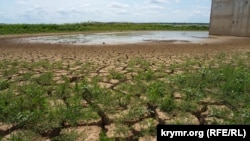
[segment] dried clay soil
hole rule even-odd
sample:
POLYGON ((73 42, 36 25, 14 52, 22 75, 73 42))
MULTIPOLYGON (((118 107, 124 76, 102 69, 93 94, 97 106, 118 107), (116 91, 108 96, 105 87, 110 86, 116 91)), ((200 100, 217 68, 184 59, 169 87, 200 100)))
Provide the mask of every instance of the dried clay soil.
MULTIPOLYGON (((149 42, 134 44, 108 45, 107 44, 101 45, 83 45, 61 44, 24 43, 20 43, 16 41, 17 37, 0 37, 0 61, 16 61, 34 62, 45 61, 53 63, 54 62, 60 62, 70 70, 70 73, 64 70, 55 70, 57 76, 70 76, 70 78, 74 79, 73 73, 78 71, 81 67, 77 66, 75 62, 82 64, 89 62, 96 64, 98 66, 94 72, 90 74, 89 78, 96 76, 104 76, 112 69, 126 73, 126 69, 130 60, 140 58, 150 62, 154 62, 163 64, 167 66, 173 63, 180 63, 184 62, 186 58, 197 56, 208 56, 204 59, 213 60, 213 56, 219 53, 227 53, 250 52, 250 38, 230 37, 215 37, 211 40, 203 41, 199 43, 193 43, 189 42, 185 43, 169 42, 149 42)), ((101 128, 97 126, 83 127, 81 128, 66 128, 65 130, 73 130, 79 132, 87 132, 88 135, 87 140, 98 140, 101 128)), ((104 82, 100 83, 103 87, 115 89, 114 88, 117 84, 116 80, 110 80, 109 84, 104 82)), ((107 137, 113 137, 112 132, 112 128, 113 122, 107 128, 107 137)), ((199 120, 189 121, 193 124, 199 124, 199 120)), ((152 68, 157 67, 157 64, 151 64, 152 68)), ((155 140, 155 137, 149 137, 151 140, 155 140)), ((159 119, 162 113, 158 112, 159 119)), ((142 137, 140 140, 148 140, 142 137)), ((39 72, 43 70, 35 70, 39 72)), ((175 97, 179 97, 177 93, 175 97)), ((138 122, 133 125, 136 126, 138 122)))
POLYGON ((17 60, 32 61, 47 60, 51 62, 56 61, 62 61, 68 63, 78 61, 84 62, 85 61, 91 62, 95 62, 101 65, 110 66, 121 59, 125 61, 135 58, 140 58, 145 59, 151 61, 156 61, 160 63, 165 63, 167 64, 173 61, 180 61, 184 58, 190 56, 211 55, 223 52, 225 53, 236 52, 245 52, 250 50, 250 38, 230 37, 221 37, 219 36, 212 40, 203 41, 199 43, 195 43, 155 42, 149 42, 134 44, 112 45, 75 45, 67 44, 69 45, 57 44, 43 44, 21 43, 16 42, 15 39, 17 37, 0 37, 0 60, 17 60))

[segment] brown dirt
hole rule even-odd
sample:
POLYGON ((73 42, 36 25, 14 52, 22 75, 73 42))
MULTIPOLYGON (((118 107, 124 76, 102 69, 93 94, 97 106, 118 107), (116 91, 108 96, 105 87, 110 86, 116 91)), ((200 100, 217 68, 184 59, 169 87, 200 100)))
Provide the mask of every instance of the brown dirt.
MULTIPOLYGON (((153 42, 151 42, 136 44, 110 45, 94 45, 90 46, 86 45, 74 45, 52 44, 41 44, 19 43, 14 40, 20 37, 0 37, 0 61, 6 60, 9 61, 15 61, 13 60, 32 62, 44 61, 51 62, 62 62, 63 70, 58 69, 54 71, 56 76, 53 80, 60 84, 61 76, 68 76, 72 84, 83 77, 81 73, 82 70, 80 66, 87 63, 87 62, 95 64, 96 68, 88 68, 93 70, 89 73, 90 79, 97 76, 107 76, 111 73, 108 72, 113 69, 127 76, 126 78, 133 77, 133 70, 129 70, 128 65, 131 59, 141 58, 151 62, 157 62, 157 64, 154 63, 150 64, 153 68, 153 69, 159 67, 159 64, 163 64, 167 66, 173 63, 180 63, 184 62, 186 58, 198 56, 206 56, 201 59, 208 61, 213 60, 213 56, 219 53, 237 53, 250 51, 250 38, 224 37, 213 37, 213 40, 208 40, 198 43, 153 42), (64 69, 68 67, 68 71, 64 69)), ((181 115, 177 115, 176 119, 172 119, 166 114, 157 109, 156 110, 158 118, 166 123, 173 123, 179 120, 185 123, 194 124, 199 124, 199 120, 190 113, 187 113, 185 118, 181 115)), ((101 133, 100 129, 97 125, 99 121, 93 123, 94 132, 87 132, 89 129, 83 124, 79 123, 80 127, 74 128, 68 128, 64 131, 68 130, 78 132, 83 132, 88 136, 80 137, 80 140, 85 137, 89 140, 99 140, 95 135, 101 133)), ((124 80, 111 79, 107 80, 100 80, 100 85, 107 88, 116 89, 116 85, 124 80)), ((113 130, 113 122, 108 126, 106 126, 108 137, 115 137, 113 130)), ((144 127, 144 126, 139 125, 144 122, 138 122, 134 124, 136 130, 141 131, 144 127)), ((34 75, 38 75, 45 70, 42 67, 41 69, 35 70, 34 75)), ((182 95, 177 92, 174 95, 177 100, 182 100, 182 95)), ((216 108, 228 110, 223 107, 217 107, 219 106, 207 108, 211 111, 216 108)), ((0 130, 7 130, 8 126, 4 125, 5 126, 0 126, 0 130)), ((20 68, 19 74, 22 74, 26 71, 20 68)), ((55 101, 59 103, 51 103, 52 105, 61 104, 61 101, 55 101)), ((172 74, 171 70, 166 70, 166 73, 172 74)), ((149 136, 150 140, 155 140, 155 137, 149 136)), ((148 139, 143 137, 139 140, 146 140, 148 139)), ((212 119, 205 119, 209 122, 212 119)), ((14 79, 14 75, 10 80, 14 79)), ((147 117, 146 115, 145 121, 147 121, 147 117)), ((1 76, 1 69, 0 71, 0 78, 1 76)), ((127 81, 129 84, 129 79, 127 81)), ((180 69, 179 73, 181 73, 180 69)))
POLYGON ((141 58, 152 61, 156 61, 161 63, 168 64, 171 62, 178 62, 184 59, 189 56, 210 55, 222 52, 226 53, 235 52, 244 52, 250 50, 250 38, 246 38, 226 37, 228 38, 219 37, 212 42, 211 40, 202 42, 198 44, 190 43, 183 43, 175 44, 177 43, 155 42, 138 44, 116 45, 97 45, 91 46, 83 45, 81 46, 77 45, 45 44, 18 43, 14 41, 15 37, 11 38, 2 37, 0 40, 0 60, 19 60, 30 61, 32 62, 42 60, 46 60, 50 62, 58 61, 62 61, 65 65, 69 65, 74 62, 77 61, 84 63, 85 62, 93 62, 99 64, 100 66, 112 68, 116 63, 122 61, 126 64, 129 59, 136 58, 141 58))

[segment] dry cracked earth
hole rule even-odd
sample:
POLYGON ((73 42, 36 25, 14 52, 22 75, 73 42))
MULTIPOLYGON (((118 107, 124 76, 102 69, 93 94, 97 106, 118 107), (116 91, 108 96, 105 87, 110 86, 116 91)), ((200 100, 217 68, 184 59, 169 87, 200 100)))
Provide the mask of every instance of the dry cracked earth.
MULTIPOLYGON (((39 64, 34 67, 27 65, 29 67, 24 67, 19 64, 15 64, 18 68, 15 72, 7 75, 4 74, 4 69, 0 70, 0 78, 14 84, 21 85, 26 82, 22 79, 25 72, 31 72, 31 78, 36 78, 49 71, 53 73, 53 84, 62 84, 66 77, 69 81, 69 86, 75 86, 76 82, 79 82, 86 78, 88 82, 95 80, 101 88, 107 89, 110 92, 126 94, 129 92, 123 89, 127 84, 131 84, 138 74, 145 71, 145 64, 152 70, 155 71, 161 70, 161 74, 153 79, 164 81, 161 75, 171 75, 180 74, 184 71, 180 69, 171 70, 171 64, 180 64, 186 61, 187 58, 198 58, 198 61, 203 62, 213 61, 214 56, 219 53, 230 53, 250 51, 250 40, 247 38, 231 38, 218 42, 186 43, 169 43, 159 42, 119 45, 96 45, 89 46, 54 44, 39 44, 19 43, 15 41, 15 37, 0 37, 0 61, 15 62, 25 62, 28 64, 39 64), (45 66, 49 63, 49 67, 45 66)), ((78 134, 76 140, 82 140, 91 141, 100 140, 101 133, 108 138, 131 140, 156 140, 156 138, 152 133, 146 134, 141 134, 141 132, 151 128, 156 128, 157 124, 161 123, 168 124, 210 124, 212 119, 210 117, 206 117, 212 109, 221 109, 230 110, 227 106, 218 104, 211 99, 207 99, 202 102, 209 106, 202 107, 194 113, 187 112, 183 114, 169 114, 160 110, 159 108, 151 105, 144 105, 140 108, 142 115, 124 119, 120 122, 122 115, 128 115, 130 109, 140 105, 131 99, 129 104, 124 107, 120 106, 111 112, 106 112, 104 106, 95 102, 92 98, 86 97, 81 100, 82 108, 91 106, 96 108, 96 118, 92 120, 78 120, 76 125, 73 126, 66 122, 59 129, 55 128, 49 131, 44 131, 35 137, 38 140, 49 140, 57 135, 69 133, 73 132, 78 134), (121 131, 117 135, 118 126, 121 131), (139 135, 136 139, 133 136, 139 135)), ((0 135, 3 135, 3 140, 8 140, 12 135, 16 134, 22 130, 12 124, 0 123, 0 135)), ((62 105, 67 105, 63 99, 57 99, 50 102, 51 106, 62 105)), ((178 92, 174 92, 173 97, 176 102, 181 101, 183 96, 178 92)), ((48 93, 53 95, 55 90, 53 88, 48 93)), ((147 99, 139 94, 140 99, 147 99)), ((113 101, 108 101, 112 105, 113 101)), ((13 67, 10 63, 9 68, 13 67)), ((194 68, 200 66, 192 66, 194 68)))

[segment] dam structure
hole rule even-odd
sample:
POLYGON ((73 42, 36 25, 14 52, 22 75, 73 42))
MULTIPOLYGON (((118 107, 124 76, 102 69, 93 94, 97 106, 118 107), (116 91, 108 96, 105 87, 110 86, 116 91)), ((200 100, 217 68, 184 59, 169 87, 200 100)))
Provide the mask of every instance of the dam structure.
POLYGON ((250 37, 250 0, 212 0, 211 14, 210 19, 210 23, 209 34, 212 35, 224 35, 235 36, 246 37, 250 37))

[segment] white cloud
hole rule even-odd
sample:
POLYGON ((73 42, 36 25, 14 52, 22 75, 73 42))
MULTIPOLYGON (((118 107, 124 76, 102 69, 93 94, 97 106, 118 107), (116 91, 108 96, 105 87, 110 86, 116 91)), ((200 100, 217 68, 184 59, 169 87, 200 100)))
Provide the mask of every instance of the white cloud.
POLYGON ((116 12, 118 13, 116 14, 122 14, 122 15, 130 13, 126 10, 121 10, 116 12))
POLYGON ((145 8, 148 9, 154 10, 163 9, 163 7, 162 6, 154 5, 149 5, 145 8))
POLYGON ((212 1, 210 0, 195 0, 198 2, 203 2, 206 1, 204 2, 212 1))
POLYGON ((128 13, 132 11, 129 10, 130 6, 130 5, 124 3, 116 2, 112 2, 106 5, 107 9, 106 7, 105 13, 111 17, 117 15, 115 14, 121 15, 130 14, 128 13))
POLYGON ((61 8, 57 9, 57 11, 55 12, 58 16, 66 18, 68 18, 76 16, 80 16, 85 15, 85 13, 84 9, 82 9, 75 7, 71 7, 73 8, 61 8))
POLYGON ((177 15, 183 14, 181 10, 175 10, 171 12, 174 14, 179 14, 177 15))
POLYGON ((80 14, 84 14, 84 10, 82 10, 78 8, 72 7, 71 9, 70 7, 69 13, 77 15, 80 14))
POLYGON ((136 16, 141 16, 143 14, 139 13, 134 13, 131 15, 136 16))
POLYGON ((57 13, 61 15, 67 15, 68 12, 67 9, 60 8, 56 10, 56 14, 57 13))
POLYGON ((149 0, 148 2, 152 4, 164 4, 168 2, 170 0, 149 0))
POLYGON ((17 4, 21 6, 25 6, 35 4, 31 1, 27 0, 26 1, 22 0, 23 1, 17 1, 17 4))
POLYGON ((171 12, 171 17, 172 21, 170 22, 175 22, 173 21, 180 22, 186 22, 188 18, 187 14, 185 14, 187 13, 181 10, 178 9, 171 12))
POLYGON ((113 2, 107 5, 109 6, 106 7, 110 8, 114 8, 119 9, 128 8, 129 6, 129 5, 122 3, 117 2, 113 2))
POLYGON ((5 1, 3 2, 0 0, 0 16, 1 14, 0 22, 5 21, 27 23, 47 22, 52 23, 84 22, 87 21, 111 21, 150 22, 170 22, 197 21, 201 20, 207 22, 209 21, 211 1, 209 0, 195 0, 191 1, 177 0, 140 0, 136 1, 126 0, 97 0, 93 1, 89 0, 76 0, 72 1, 64 0, 52 0, 54 1, 46 0, 21 0, 5 1), (14 4, 10 3, 14 1, 14 4))
POLYGON ((42 7, 36 6, 32 7, 31 7, 27 9, 23 10, 18 13, 18 16, 15 17, 16 19, 24 21, 39 23, 40 22, 44 22, 45 19, 49 18, 50 14, 49 11, 42 7))
POLYGON ((146 4, 148 5, 136 6, 134 7, 134 11, 142 13, 147 13, 148 12, 155 11, 156 12, 157 11, 164 10, 164 7, 159 5, 158 5, 146 4))
POLYGON ((99 8, 92 8, 94 9, 89 9, 89 11, 98 15, 99 15, 101 14, 98 14, 103 12, 103 9, 99 8))
POLYGON ((80 7, 84 8, 87 8, 91 6, 93 6, 89 3, 85 3, 87 4, 84 4, 80 7))
POLYGON ((210 16, 210 6, 202 6, 199 5, 195 6, 195 7, 192 12, 192 14, 199 16, 210 16))
POLYGON ((210 8, 207 6, 202 6, 196 5, 198 6, 193 6, 191 10, 189 9, 176 9, 171 11, 171 15, 173 15, 169 18, 173 20, 173 22, 208 22, 207 20, 209 19, 210 15, 210 8))

